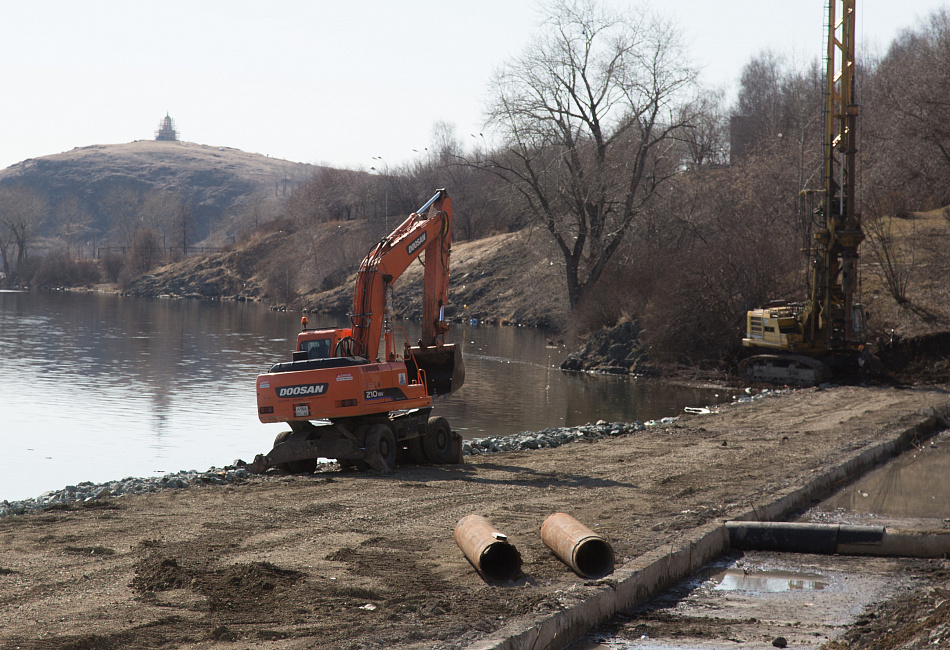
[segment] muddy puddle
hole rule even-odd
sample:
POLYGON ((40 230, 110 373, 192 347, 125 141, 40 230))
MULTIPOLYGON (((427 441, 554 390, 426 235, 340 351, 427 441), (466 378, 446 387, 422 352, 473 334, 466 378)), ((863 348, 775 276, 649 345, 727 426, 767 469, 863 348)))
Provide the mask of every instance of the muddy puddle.
POLYGON ((833 496, 805 513, 799 520, 820 523, 870 524, 910 528, 940 529, 950 527, 950 432, 945 431, 918 447, 906 452, 891 462, 873 471, 853 484, 842 489, 833 496))
POLYGON ((778 570, 750 570, 743 568, 731 568, 715 572, 709 578, 718 584, 714 587, 716 590, 776 593, 797 590, 823 590, 828 584, 827 580, 819 574, 813 573, 778 570))
POLYGON ((817 648, 846 631, 870 604, 892 596, 913 583, 911 562, 886 558, 868 558, 748 552, 728 554, 635 611, 619 616, 574 646, 572 650, 629 650, 703 650, 729 648, 774 650, 773 642, 782 637, 790 648, 817 648))

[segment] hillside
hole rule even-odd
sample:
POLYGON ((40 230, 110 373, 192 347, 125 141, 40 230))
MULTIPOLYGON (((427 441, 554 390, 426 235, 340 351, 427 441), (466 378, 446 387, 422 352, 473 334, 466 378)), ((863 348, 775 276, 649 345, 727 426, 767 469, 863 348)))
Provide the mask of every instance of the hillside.
MULTIPOLYGON (((253 300, 312 313, 346 314, 351 308, 356 269, 369 245, 379 237, 372 223, 366 222, 325 223, 318 230, 303 233, 288 229, 258 234, 234 250, 198 258, 190 258, 165 266, 135 280, 127 291, 132 295, 253 300), (280 292, 292 288, 297 295, 289 300, 281 300, 280 292)), ((564 328, 567 309, 562 275, 550 271, 553 259, 548 249, 550 243, 539 233, 526 230, 472 241, 453 242, 452 254, 452 280, 448 313, 452 318, 556 328, 564 328)), ((418 319, 421 315, 422 265, 414 263, 395 284, 394 309, 399 317, 418 319)))
MULTIPOLYGON (((217 147, 186 142, 142 140, 129 143, 85 146, 66 152, 23 161, 0 171, 0 186, 16 186, 30 188, 46 199, 52 212, 57 202, 69 197, 78 198, 79 206, 90 219, 89 225, 100 241, 114 230, 115 210, 106 207, 118 192, 130 190, 137 196, 155 190, 180 197, 194 217, 194 232, 190 244, 205 240, 215 232, 219 238, 239 229, 242 209, 257 203, 262 212, 286 198, 294 187, 312 175, 319 167, 276 159, 227 147, 217 147)), ((56 235, 56 218, 46 219, 43 235, 56 235)))
POLYGON ((869 236, 862 247, 862 272, 863 302, 872 315, 872 324, 880 335, 912 336, 948 330, 950 326, 950 285, 947 281, 950 273, 950 211, 944 208, 926 212, 911 212, 902 218, 889 217, 865 225, 869 236), (900 288, 903 292, 903 303, 896 300, 889 287, 900 288))
MULTIPOLYGON (((231 251, 201 258, 189 258, 155 271, 134 281, 128 291, 135 295, 246 299, 310 313, 346 314, 351 308, 355 271, 363 255, 383 233, 382 223, 367 220, 318 224, 309 229, 296 230, 290 222, 275 223, 231 251)), ((894 227, 892 248, 900 251, 901 267, 906 274, 908 302, 899 305, 884 287, 881 265, 869 249, 862 252, 863 298, 871 314, 871 347, 882 358, 893 380, 909 383, 947 381, 950 350, 949 315, 946 310, 947 224, 941 213, 919 213, 894 227)), ((572 340, 563 275, 558 255, 546 233, 530 229, 453 244, 449 317, 457 320, 473 318, 483 322, 512 323, 561 331, 563 338, 572 340)), ((570 369, 594 369, 606 372, 653 372, 647 340, 638 324, 626 320, 610 331, 592 332, 570 369)), ((397 281, 394 304, 396 316, 414 319, 421 317, 421 265, 414 265, 397 281)), ((668 368, 663 372, 683 375, 683 368, 668 368)))

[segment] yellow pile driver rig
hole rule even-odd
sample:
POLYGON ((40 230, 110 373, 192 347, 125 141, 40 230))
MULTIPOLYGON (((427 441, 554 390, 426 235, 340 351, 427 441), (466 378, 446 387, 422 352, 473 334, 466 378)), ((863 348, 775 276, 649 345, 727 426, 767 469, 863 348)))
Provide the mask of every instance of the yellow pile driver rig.
POLYGON ((815 219, 809 274, 810 295, 804 303, 783 303, 749 311, 743 345, 763 351, 743 360, 738 369, 745 380, 790 384, 813 385, 829 379, 836 369, 857 367, 866 339, 865 309, 855 300, 858 286, 858 247, 864 238, 855 198, 856 121, 858 110, 854 94, 855 57, 855 0, 829 0, 827 54, 825 80, 823 156, 823 188, 801 196, 801 210, 812 213, 802 216, 815 219), (807 198, 818 198, 816 208, 809 211, 807 198), (840 6, 840 16, 836 16, 836 5, 840 6))

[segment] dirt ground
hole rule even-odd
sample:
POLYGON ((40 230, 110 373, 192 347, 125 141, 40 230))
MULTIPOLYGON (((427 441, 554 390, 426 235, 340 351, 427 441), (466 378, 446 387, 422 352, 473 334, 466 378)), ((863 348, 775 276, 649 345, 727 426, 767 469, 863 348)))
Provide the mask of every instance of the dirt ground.
MULTIPOLYGON (((805 390, 728 407, 710 415, 684 415, 674 424, 620 437, 541 450, 474 457, 461 466, 405 467, 388 476, 332 470, 310 476, 263 475, 239 485, 211 486, 96 501, 0 519, 0 648, 464 648, 513 620, 543 616, 595 589, 571 572, 540 542, 539 527, 548 514, 564 510, 604 535, 612 542, 618 564, 678 539, 700 524, 726 519, 797 488, 815 474, 908 427, 926 407, 950 408, 950 393, 939 387, 911 389, 843 387, 805 390), (474 513, 487 516, 522 553, 524 574, 512 583, 488 584, 475 573, 454 542, 452 531, 459 518, 474 513)), ((947 588, 946 576, 938 576, 938 588, 947 588)))

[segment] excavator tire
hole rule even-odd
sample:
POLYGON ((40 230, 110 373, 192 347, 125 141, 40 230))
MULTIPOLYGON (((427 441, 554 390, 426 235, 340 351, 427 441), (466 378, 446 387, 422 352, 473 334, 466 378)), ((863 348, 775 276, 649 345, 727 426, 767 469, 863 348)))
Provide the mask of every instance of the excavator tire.
POLYGON ((450 462, 452 453, 452 435, 448 421, 443 417, 434 416, 429 418, 426 429, 426 433, 422 440, 423 447, 427 460, 434 464, 446 464, 450 462))
MULTIPOLYGON (((356 439, 360 441, 363 447, 366 448, 366 442, 370 427, 371 426, 365 424, 357 426, 354 432, 356 439)), ((364 460, 353 460, 355 461, 350 461, 357 471, 362 472, 369 471, 370 467, 368 463, 364 460)))
POLYGON ((394 433, 390 427, 384 424, 374 424, 369 427, 366 433, 364 446, 368 450, 375 450, 386 465, 387 470, 391 470, 395 466, 397 454, 397 447, 394 433))
MULTIPOLYGON (((291 431, 285 431, 280 433, 275 437, 273 445, 275 447, 280 444, 286 441, 293 432, 291 431)), ((290 473, 289 464, 285 463, 281 463, 276 465, 277 469, 290 473)))

